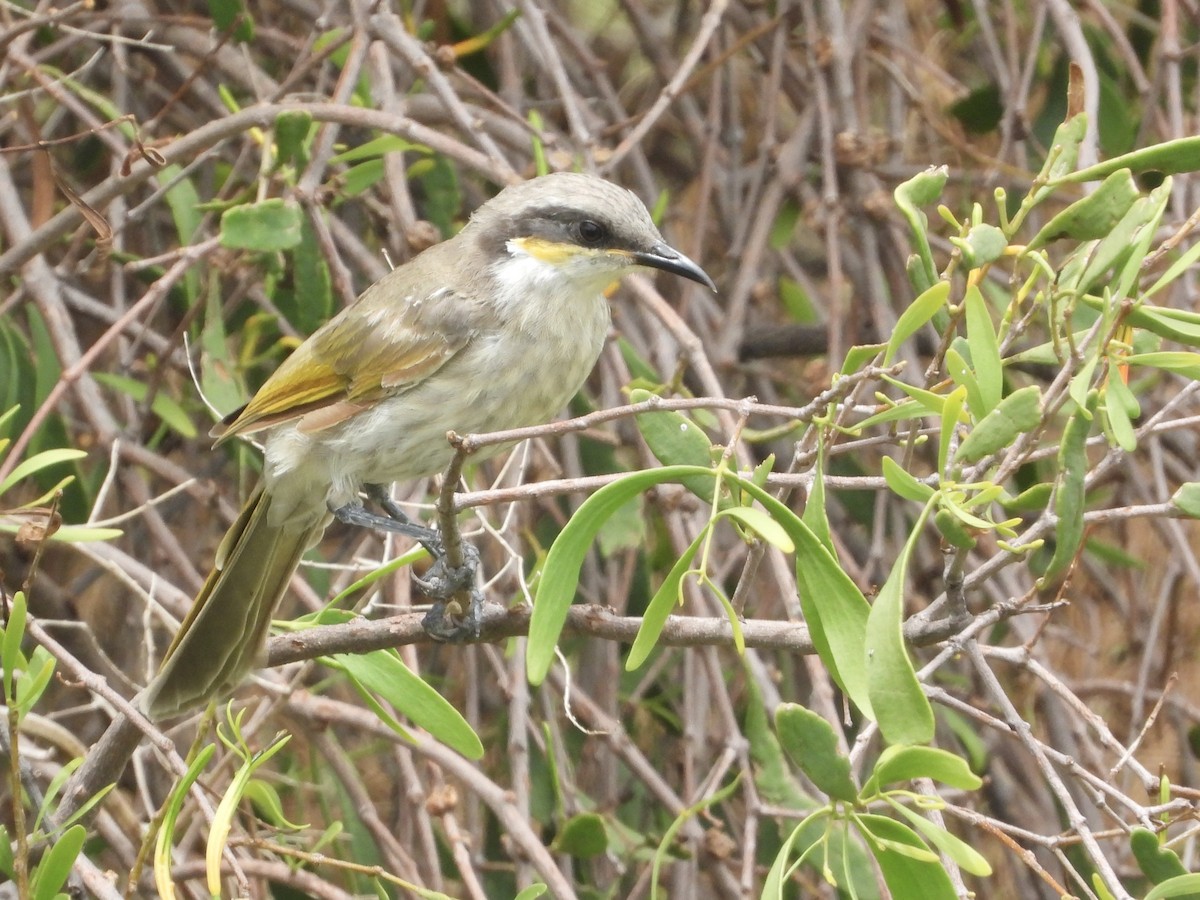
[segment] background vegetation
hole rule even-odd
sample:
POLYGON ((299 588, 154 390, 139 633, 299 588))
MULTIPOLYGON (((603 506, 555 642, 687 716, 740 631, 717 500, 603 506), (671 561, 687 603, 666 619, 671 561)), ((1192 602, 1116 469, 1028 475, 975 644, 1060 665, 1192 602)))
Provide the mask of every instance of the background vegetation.
MULTIPOLYGON (((27 895, 178 895, 511 897, 540 883, 554 896, 1172 896, 1195 894, 1200 604, 1195 525, 1200 316, 1195 305, 1198 9, 1192 2, 906 2, 321 3, 298 0, 161 4, 0 5, 0 557, 7 764, 0 869, 27 895), (156 730, 126 703, 149 677, 258 469, 253 447, 210 448, 209 423, 244 400, 300 339, 382 273, 452 231, 501 185, 548 169, 594 170, 639 192, 676 246, 704 264, 721 289, 633 278, 614 297, 614 337, 573 410, 585 427, 549 427, 502 465, 471 466, 455 501, 482 558, 491 613, 479 643, 440 647, 422 636, 403 545, 365 532, 332 528, 293 584, 267 668, 225 708, 156 730)), ((410 483, 396 497, 428 512, 435 485, 410 483)))

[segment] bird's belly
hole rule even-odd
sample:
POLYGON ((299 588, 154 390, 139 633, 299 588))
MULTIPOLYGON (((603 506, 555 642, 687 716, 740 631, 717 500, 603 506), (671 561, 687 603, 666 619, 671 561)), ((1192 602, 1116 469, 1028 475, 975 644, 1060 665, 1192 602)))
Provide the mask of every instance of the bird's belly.
MULTIPOLYGON (((460 434, 485 433, 544 423, 561 411, 585 382, 601 350, 608 322, 606 305, 586 322, 562 323, 539 334, 483 336, 424 381, 375 403, 372 407, 331 428, 305 435, 289 424, 274 431, 267 442, 267 481, 276 499, 272 514, 288 517, 288 506, 299 510, 317 503, 334 507, 353 501, 364 483, 392 483, 434 474, 444 469, 454 453, 445 436, 451 430, 460 434)), ((488 456, 506 448, 494 446, 479 455, 488 456)))

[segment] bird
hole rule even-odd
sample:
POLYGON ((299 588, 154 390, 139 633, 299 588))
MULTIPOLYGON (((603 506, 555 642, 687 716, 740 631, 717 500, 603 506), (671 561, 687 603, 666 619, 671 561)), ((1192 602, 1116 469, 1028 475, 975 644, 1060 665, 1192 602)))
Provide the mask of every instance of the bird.
POLYGON ((144 711, 154 720, 170 717, 232 692, 263 660, 270 623, 304 552, 318 540, 333 519, 411 534, 437 555, 437 531, 406 520, 381 487, 441 472, 454 454, 446 433, 484 433, 541 424, 557 416, 584 384, 601 353, 611 322, 606 289, 640 267, 662 270, 716 290, 714 282, 699 265, 665 242, 642 201, 633 192, 595 175, 562 171, 509 185, 475 210, 461 230, 390 271, 303 341, 244 405, 221 420, 211 431, 217 445, 237 437, 257 436, 264 447, 263 476, 219 546, 214 565, 141 699, 144 711), (388 516, 372 514, 362 505, 362 494, 382 503, 388 516))

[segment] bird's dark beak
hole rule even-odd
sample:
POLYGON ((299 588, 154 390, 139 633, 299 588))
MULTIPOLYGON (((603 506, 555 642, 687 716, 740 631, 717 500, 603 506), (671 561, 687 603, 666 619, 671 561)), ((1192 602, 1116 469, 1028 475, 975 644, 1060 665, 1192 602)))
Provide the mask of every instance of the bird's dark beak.
POLYGON ((647 251, 636 251, 631 254, 638 264, 673 273, 708 287, 715 292, 717 288, 713 281, 698 264, 662 241, 656 243, 647 251))

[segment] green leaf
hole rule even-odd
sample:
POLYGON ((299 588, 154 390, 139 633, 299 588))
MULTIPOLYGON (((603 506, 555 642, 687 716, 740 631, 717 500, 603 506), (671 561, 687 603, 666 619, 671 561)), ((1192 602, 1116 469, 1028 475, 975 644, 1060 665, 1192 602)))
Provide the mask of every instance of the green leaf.
POLYGON ((229 208, 222 214, 220 228, 220 244, 225 247, 262 252, 272 252, 290 249, 301 243, 301 212, 297 204, 278 198, 272 198, 255 203, 229 208))
POLYGON ((1058 181, 1080 183, 1104 178, 1125 167, 1137 173, 1153 171, 1166 175, 1179 174, 1200 171, 1200 136, 1191 136, 1161 143, 1127 153, 1075 172, 1063 173, 1055 177, 1058 181))
POLYGON ((797 704, 783 703, 775 711, 775 724, 781 745, 793 762, 804 772, 817 788, 835 800, 852 803, 857 799, 858 790, 852 778, 850 760, 840 752, 836 733, 830 723, 816 713, 797 704))
POLYGON ((961 385, 952 390, 947 396, 941 423, 938 450, 938 466, 937 471, 939 479, 946 477, 949 455, 953 440, 962 416, 965 402, 968 395, 967 389, 961 385))
POLYGON ((1110 174, 1099 187, 1081 199, 1073 202, 1050 219, 1027 245, 1030 250, 1041 248, 1052 241, 1064 237, 1079 241, 1099 239, 1109 234, 1129 211, 1140 195, 1130 170, 1123 168, 1110 174))
POLYGON ((32 900, 54 900, 67 880, 86 839, 87 832, 83 826, 78 824, 67 829, 40 861, 34 873, 30 884, 32 900))
POLYGON ((423 154, 430 153, 429 148, 423 145, 414 143, 394 135, 384 135, 353 147, 331 158, 331 164, 341 164, 380 157, 390 152, 406 152, 417 151, 423 154))
MULTIPOLYGON (((647 445, 657 460, 665 466, 682 465, 710 467, 712 442, 698 425, 680 412, 669 410, 641 413, 635 417, 636 424, 647 445)), ((712 502, 714 484, 711 473, 681 483, 707 504, 712 502)), ((657 396, 643 389, 634 389, 630 394, 630 402, 640 404, 657 396)))
POLYGON ((13 848, 7 829, 4 825, 0 825, 0 874, 11 880, 15 878, 13 848))
POLYGON ((885 455, 882 459, 882 472, 886 482, 891 490, 902 498, 919 503, 925 503, 936 493, 935 489, 925 484, 902 468, 895 460, 885 455))
POLYGON ((1109 366, 1107 373, 1104 409, 1114 442, 1127 452, 1133 452, 1137 446, 1137 440, 1131 420, 1140 414, 1140 406, 1136 398, 1125 383, 1117 366, 1109 366))
POLYGON ((1048 183, 1071 174, 1078 159, 1079 147, 1086 133, 1087 125, 1086 114, 1080 113, 1059 125, 1052 140, 1050 150, 1045 163, 1035 182, 1046 182, 1032 193, 1031 200, 1033 204, 1039 203, 1055 190, 1054 186, 1048 183))
POLYGON ((892 896, 906 900, 950 900, 957 897, 951 881, 935 855, 931 853, 918 835, 905 825, 887 817, 871 814, 860 814, 854 818, 872 850, 892 896))
POLYGON ((558 639, 575 595, 583 562, 604 522, 624 504, 645 490, 659 484, 707 474, 711 477, 711 469, 692 466, 671 466, 632 474, 601 488, 581 504, 554 541, 546 557, 537 588, 530 622, 526 664, 528 678, 535 686, 543 681, 553 660, 558 639))
POLYGON ((308 824, 298 824, 290 822, 285 816, 279 794, 274 785, 262 779, 252 778, 246 784, 243 796, 253 804, 261 818, 280 829, 299 830, 310 827, 308 824))
POLYGON ((630 672, 640 667, 652 652, 671 612, 682 600, 682 582, 685 575, 690 571, 692 562, 706 536, 706 531, 698 535, 675 563, 647 606, 636 637, 627 657, 625 669, 630 672))
POLYGON ((171 875, 171 846, 178 816, 192 786, 216 751, 216 744, 207 744, 199 750, 185 773, 174 786, 166 804, 161 825, 157 833, 153 861, 154 878, 160 897, 175 897, 174 885, 171 875))
POLYGON ((964 300, 968 339, 972 368, 978 382, 983 408, 971 411, 979 420, 993 410, 1000 401, 1003 393, 1003 372, 997 336, 987 304, 978 287, 972 284, 967 290, 964 300))
POLYGON ((547 885, 540 883, 535 883, 523 889, 515 896, 514 900, 536 900, 546 894, 548 890, 547 885))
POLYGON ((914 284, 934 285, 937 279, 936 268, 927 234, 927 219, 919 207, 931 205, 939 198, 948 178, 948 169, 944 166, 929 168, 897 186, 892 194, 898 209, 906 220, 916 249, 917 262, 910 261, 909 267, 910 278, 914 284))
POLYGON ((814 468, 814 477, 812 487, 809 492, 802 516, 802 520, 831 555, 835 552, 826 510, 824 474, 824 439, 818 435, 818 451, 814 468))
POLYGON ((790 509, 766 491, 731 472, 725 472, 725 479, 732 481, 761 504, 776 521, 783 525, 796 547, 796 575, 800 590, 800 604, 815 648, 831 674, 856 706, 868 717, 872 717, 871 702, 867 689, 864 651, 866 623, 871 609, 862 593, 842 568, 834 555, 790 509))
POLYGON ((252 41, 254 37, 254 22, 240 0, 210 0, 209 5, 210 12, 215 26, 218 31, 231 33, 236 41, 244 43, 252 41))
POLYGON ((1188 874, 1178 855, 1171 849, 1162 845, 1157 834, 1145 828, 1138 827, 1133 829, 1130 835, 1130 847, 1140 869, 1152 883, 1159 884, 1174 878, 1188 874))
MULTIPOLYGON (((151 412, 180 435, 189 439, 197 437, 197 430, 185 410, 172 398, 160 389, 155 391, 151 404, 151 412)), ((145 382, 112 373, 94 372, 91 376, 98 382, 112 389, 125 394, 139 404, 143 404, 149 395, 149 385, 145 382)))
POLYGON ((0 677, 3 685, 5 705, 13 701, 13 679, 16 672, 25 668, 27 661, 19 650, 24 636, 27 609, 24 591, 17 591, 14 596, 10 605, 8 618, 4 625, 0 649, 0 677))
POLYGON ((36 646, 27 663, 27 668, 18 680, 15 687, 15 705, 19 719, 23 719, 38 701, 50 682, 56 667, 56 660, 42 647, 36 646))
POLYGON ((1111 291, 1113 303, 1118 303, 1134 295, 1133 290, 1143 276, 1143 266, 1150 246, 1154 241, 1158 227, 1171 197, 1171 180, 1169 177, 1147 195, 1145 207, 1146 224, 1135 235, 1128 255, 1116 271, 1116 286, 1111 291))
POLYGON ((88 455, 83 451, 70 448, 58 448, 40 452, 18 464, 0 484, 0 496, 24 479, 55 465, 84 458, 88 455))
POLYGON ((975 374, 963 356, 954 346, 947 349, 944 359, 946 370, 956 385, 965 389, 967 396, 967 404, 973 420, 977 421, 991 411, 984 399, 975 374))
POLYGON ((961 790, 978 790, 982 785, 982 781, 970 768, 965 759, 943 749, 925 746, 892 745, 883 750, 864 789, 864 794, 869 790, 876 792, 888 785, 923 778, 928 778, 961 790))
POLYGON ((795 552, 795 546, 782 526, 762 510, 754 507, 732 506, 722 511, 717 515, 735 519, 747 528, 754 532, 766 542, 788 554, 795 552))
POLYGON ((309 156, 310 135, 312 131, 313 119, 311 113, 303 109, 283 110, 276 116, 274 127, 277 149, 277 163, 293 165, 297 170, 303 169, 307 164, 309 156))
POLYGON ((1200 482, 1187 482, 1180 486, 1170 499, 1170 503, 1186 515, 1193 518, 1200 518, 1200 482))
POLYGON ((395 709, 438 740, 470 759, 481 759, 485 750, 477 735, 455 707, 409 669, 393 650, 380 650, 365 654, 339 654, 324 658, 325 663, 343 671, 364 688, 384 699, 395 709))
POLYGON ((946 281, 939 281, 915 299, 899 317, 887 344, 884 356, 884 365, 891 364, 901 344, 932 319, 934 315, 946 305, 950 291, 950 283, 946 281))
POLYGON ((1200 353, 1181 351, 1160 351, 1135 354, 1125 357, 1122 361, 1132 366, 1143 366, 1156 368, 1177 373, 1193 379, 1200 380, 1200 353))
POLYGON ((554 841, 553 848, 559 852, 582 859, 591 859, 604 855, 608 849, 608 835, 602 817, 594 813, 583 813, 573 816, 564 823, 554 841))
POLYGON ((871 608, 866 627, 865 656, 870 704, 885 740, 893 744, 925 744, 932 739, 935 725, 932 709, 921 687, 906 649, 903 635, 904 595, 908 562, 922 533, 930 509, 927 505, 917 520, 912 532, 871 608))
POLYGON ((1056 518, 1055 538, 1056 542, 1054 553, 1042 579, 1042 585, 1053 584, 1073 563, 1083 541, 1084 529, 1085 486, 1084 481, 1087 471, 1086 443, 1099 395, 1094 390, 1088 399, 1087 407, 1079 407, 1067 422, 1060 444, 1058 458, 1059 474, 1053 496, 1056 518))
POLYGON ((1008 240, 1001 228, 985 223, 973 225, 964 238, 951 240, 962 252, 962 259, 968 269, 976 269, 992 263, 1001 258, 1008 245, 1008 240))
POLYGON ((978 876, 985 877, 992 875, 992 868, 983 856, 956 836, 916 812, 893 800, 888 798, 892 806, 928 841, 966 872, 978 876))
POLYGON ((1143 900, 1168 900, 1168 898, 1195 897, 1200 894, 1200 874, 1188 874, 1169 879, 1159 884, 1144 896, 1143 900))
POLYGON ((1041 421, 1041 389, 1034 384, 1015 391, 998 403, 971 431, 958 447, 958 459, 968 463, 975 462, 1009 445, 1020 435, 1037 428, 1041 421))
POLYGON ((277 304, 291 325, 301 334, 312 334, 334 314, 334 301, 329 268, 321 252, 315 229, 309 219, 304 219, 301 230, 301 243, 290 252, 294 291, 289 297, 283 292, 284 296, 277 298, 277 304))

